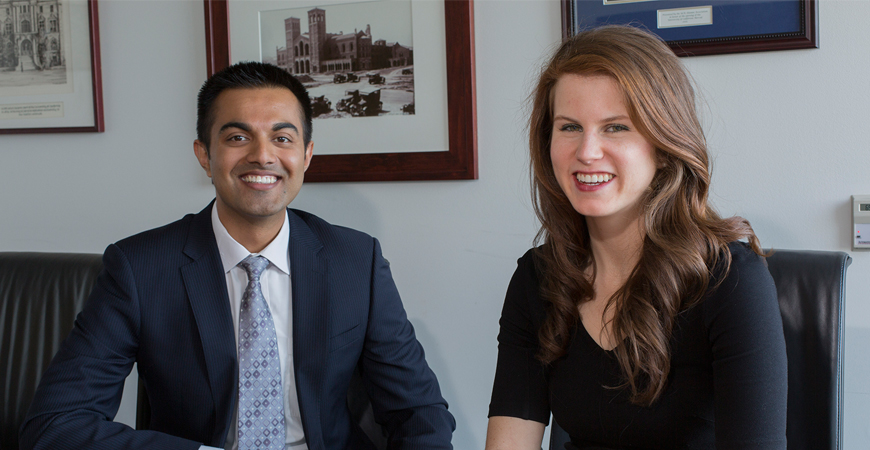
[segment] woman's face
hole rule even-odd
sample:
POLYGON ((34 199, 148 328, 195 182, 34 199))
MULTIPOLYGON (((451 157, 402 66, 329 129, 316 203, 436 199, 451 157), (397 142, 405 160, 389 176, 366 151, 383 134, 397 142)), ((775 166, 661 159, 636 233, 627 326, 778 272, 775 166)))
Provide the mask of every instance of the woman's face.
POLYGON ((645 191, 650 185, 656 172, 655 149, 639 132, 630 119, 621 86, 612 77, 600 75, 579 75, 567 74, 558 79, 553 92, 553 125, 550 152, 554 173, 561 188, 577 212, 589 218, 620 218, 633 221, 639 217, 641 209, 639 203, 645 191))

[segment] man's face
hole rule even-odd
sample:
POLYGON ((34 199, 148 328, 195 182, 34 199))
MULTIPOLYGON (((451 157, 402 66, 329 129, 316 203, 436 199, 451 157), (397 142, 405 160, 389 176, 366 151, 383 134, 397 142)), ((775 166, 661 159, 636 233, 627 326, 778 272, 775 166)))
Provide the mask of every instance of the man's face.
POLYGON ((201 165, 212 179, 216 193, 216 204, 221 221, 228 230, 236 230, 253 225, 281 224, 287 206, 299 192, 312 155, 313 143, 303 144, 303 119, 300 105, 294 94, 286 88, 239 88, 224 90, 214 102, 214 120, 210 132, 210 149, 197 139, 194 144, 195 153, 201 165))

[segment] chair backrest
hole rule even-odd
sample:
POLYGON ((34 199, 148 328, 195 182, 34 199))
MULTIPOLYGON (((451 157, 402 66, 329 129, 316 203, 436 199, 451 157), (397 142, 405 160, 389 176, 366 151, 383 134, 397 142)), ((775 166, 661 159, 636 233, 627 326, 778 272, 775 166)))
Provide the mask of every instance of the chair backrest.
MULTIPOLYGON (((788 450, 842 450, 843 407, 844 309, 846 269, 851 262, 849 255, 843 252, 776 250, 767 259, 768 267, 776 285, 782 318, 788 358, 788 387, 787 430, 788 450)), ((562 450, 570 439, 567 433, 553 421, 549 450, 562 450)))
POLYGON ((30 405, 41 376, 62 342, 72 329, 76 316, 83 306, 102 267, 101 255, 93 254, 0 252, 0 361, 0 449, 15 450, 19 448, 18 431, 30 405))
POLYGON ((770 273, 776 283, 787 349, 789 375, 787 432, 788 450, 842 450, 843 408, 844 311, 846 269, 852 261, 848 254, 840 252, 776 250, 767 259, 770 273))

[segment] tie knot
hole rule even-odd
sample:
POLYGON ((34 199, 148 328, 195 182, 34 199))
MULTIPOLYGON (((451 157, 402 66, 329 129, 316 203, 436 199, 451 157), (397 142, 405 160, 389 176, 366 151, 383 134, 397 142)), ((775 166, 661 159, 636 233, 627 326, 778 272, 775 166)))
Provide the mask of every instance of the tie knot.
POLYGON ((262 256, 248 255, 240 264, 246 271, 250 281, 259 280, 259 278, 264 269, 269 265, 269 260, 262 256))

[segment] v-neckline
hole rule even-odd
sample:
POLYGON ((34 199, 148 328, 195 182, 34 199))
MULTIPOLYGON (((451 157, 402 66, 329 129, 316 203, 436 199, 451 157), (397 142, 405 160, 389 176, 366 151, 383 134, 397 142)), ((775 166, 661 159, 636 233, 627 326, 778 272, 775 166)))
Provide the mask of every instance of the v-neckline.
POLYGON ((616 346, 608 350, 601 346, 598 341, 593 338, 586 327, 583 322, 581 317, 578 321, 578 327, 582 330, 583 334, 587 340, 591 342, 592 345, 601 351, 609 355, 613 354, 614 349, 615 350, 616 346))

